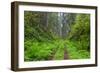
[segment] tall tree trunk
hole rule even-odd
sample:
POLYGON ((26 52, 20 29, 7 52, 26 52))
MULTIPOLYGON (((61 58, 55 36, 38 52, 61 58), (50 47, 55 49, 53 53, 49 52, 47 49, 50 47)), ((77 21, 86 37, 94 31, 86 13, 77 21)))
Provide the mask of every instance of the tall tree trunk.
POLYGON ((59 14, 58 12, 58 17, 59 25, 58 23, 59 27, 59 36, 62 37, 62 25, 63 27, 62 22, 62 12, 60 12, 59 14))
POLYGON ((40 15, 42 27, 44 27, 44 29, 47 29, 48 25, 48 13, 46 12, 41 13, 41 17, 40 15))

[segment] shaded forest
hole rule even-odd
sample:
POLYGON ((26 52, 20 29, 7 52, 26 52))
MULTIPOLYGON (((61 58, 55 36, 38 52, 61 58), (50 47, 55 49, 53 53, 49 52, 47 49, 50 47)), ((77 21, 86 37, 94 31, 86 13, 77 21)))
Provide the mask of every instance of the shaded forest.
POLYGON ((51 60, 56 60, 73 59, 85 59, 90 58, 90 16, 89 14, 73 13, 55 12, 40 12, 24 11, 24 52, 24 60, 27 61, 34 61, 51 60))

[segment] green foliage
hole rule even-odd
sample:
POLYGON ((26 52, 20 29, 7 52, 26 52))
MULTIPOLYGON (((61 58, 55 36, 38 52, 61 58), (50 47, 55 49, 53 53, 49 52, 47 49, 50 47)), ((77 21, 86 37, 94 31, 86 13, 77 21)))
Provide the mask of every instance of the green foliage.
POLYGON ((25 42, 25 46, 26 44, 25 49, 26 49, 25 52, 25 60, 31 61, 32 60, 43 60, 48 59, 48 58, 51 54, 52 53, 52 49, 54 49, 54 45, 51 43, 46 42, 48 43, 43 42, 45 43, 41 42, 39 42, 27 41, 29 42, 25 42), (28 49, 28 50, 27 51, 27 49, 28 49))
MULTIPOLYGON (((35 61, 46 60, 50 60, 50 55, 51 57, 53 52, 54 54, 53 59, 57 60, 61 60, 64 59, 64 49, 66 49, 68 51, 69 59, 83 59, 90 58, 90 15, 88 14, 63 14, 66 15, 66 19, 68 19, 67 23, 64 29, 66 29, 66 28, 69 23, 70 27, 70 33, 67 34, 69 34, 66 38, 62 38, 61 35, 61 31, 66 32, 66 30, 61 29, 61 24, 59 24, 59 17, 57 11, 56 13, 52 13, 48 12, 49 13, 43 12, 37 12, 25 11, 24 14, 24 24, 25 22, 24 31, 24 39, 25 37, 24 44, 24 49, 25 51, 24 56, 24 60, 27 61, 35 61)), ((62 35, 68 35, 66 34, 62 33, 64 34, 62 35)))
POLYGON ((25 61, 31 61, 35 60, 33 61, 38 60, 46 60, 44 59, 49 60, 50 55, 52 55, 52 53, 54 50, 58 50, 55 54, 55 59, 63 59, 63 55, 61 54, 63 54, 63 50, 62 50, 64 47, 65 42, 62 40, 57 40, 50 42, 35 42, 31 40, 27 40, 29 41, 26 41, 24 45, 25 45, 25 61), (60 53, 60 54, 59 55, 59 53, 60 53))
POLYGON ((70 38, 70 40, 78 41, 76 42, 79 44, 78 47, 80 49, 84 49, 89 50, 90 46, 89 48, 90 44, 90 15, 88 14, 77 14, 75 24, 72 26, 69 38, 70 38))
POLYGON ((70 60, 71 59, 85 59, 90 58, 90 54, 87 50, 83 49, 85 50, 79 50, 80 43, 79 45, 75 40, 74 42, 72 41, 67 40, 67 50, 69 53, 70 60))
POLYGON ((63 60, 64 58, 64 52, 63 48, 58 48, 56 53, 54 57, 55 60, 63 60))

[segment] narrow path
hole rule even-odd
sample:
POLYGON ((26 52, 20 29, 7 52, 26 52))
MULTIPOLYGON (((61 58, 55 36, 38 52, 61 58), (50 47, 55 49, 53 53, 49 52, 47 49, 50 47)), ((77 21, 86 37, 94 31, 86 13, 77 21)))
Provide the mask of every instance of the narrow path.
POLYGON ((69 59, 68 53, 66 49, 64 49, 64 60, 67 59, 69 59))
MULTIPOLYGON (((64 50, 63 54, 64 52, 63 57, 64 55, 63 60, 65 60, 69 59, 68 53, 66 49, 67 48, 61 49, 64 50)), ((58 49, 54 50, 49 58, 49 60, 55 60, 55 55, 57 51, 57 50, 58 49)), ((60 53, 59 52, 59 54, 60 54, 60 53)))

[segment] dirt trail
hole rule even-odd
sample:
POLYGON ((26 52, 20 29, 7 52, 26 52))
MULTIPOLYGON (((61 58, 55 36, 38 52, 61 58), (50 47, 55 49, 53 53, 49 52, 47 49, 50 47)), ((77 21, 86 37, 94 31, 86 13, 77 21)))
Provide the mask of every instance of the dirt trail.
POLYGON ((64 60, 67 59, 69 59, 68 53, 66 49, 64 49, 64 60))
MULTIPOLYGON (((64 50, 64 60, 70 59, 69 58, 68 53, 66 49, 61 49, 64 50)), ((57 51, 56 49, 55 52, 54 50, 49 58, 49 60, 55 60, 55 55, 57 51)))

